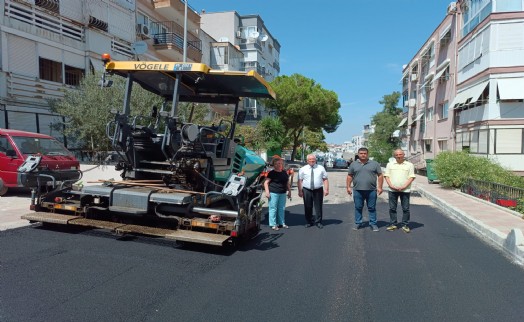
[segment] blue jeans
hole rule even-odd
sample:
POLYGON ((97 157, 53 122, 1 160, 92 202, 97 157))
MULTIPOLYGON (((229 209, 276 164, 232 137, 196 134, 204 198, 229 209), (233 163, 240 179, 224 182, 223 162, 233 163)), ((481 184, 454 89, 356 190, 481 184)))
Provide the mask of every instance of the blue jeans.
POLYGON ((284 217, 285 213, 286 197, 286 193, 270 193, 269 204, 269 226, 274 226, 285 225, 285 221, 284 217))
POLYGON ((353 190, 353 196, 355 207, 355 224, 362 224, 362 212, 364 205, 364 201, 366 202, 368 211, 369 219, 369 225, 377 225, 376 205, 377 195, 377 190, 353 190))
POLYGON ((408 192, 389 191, 388 197, 389 201, 389 206, 390 224, 397 224, 397 213, 398 199, 400 198, 403 213, 402 220, 402 225, 408 225, 410 218, 410 193, 408 192))

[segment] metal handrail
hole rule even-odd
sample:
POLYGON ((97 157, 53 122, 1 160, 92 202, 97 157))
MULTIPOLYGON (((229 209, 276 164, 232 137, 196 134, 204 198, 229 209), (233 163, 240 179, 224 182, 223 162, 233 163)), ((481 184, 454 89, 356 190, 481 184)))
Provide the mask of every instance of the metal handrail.
POLYGON ((504 207, 516 207, 520 200, 524 199, 524 189, 518 188, 497 183, 473 179, 467 179, 461 189, 462 192, 504 207))

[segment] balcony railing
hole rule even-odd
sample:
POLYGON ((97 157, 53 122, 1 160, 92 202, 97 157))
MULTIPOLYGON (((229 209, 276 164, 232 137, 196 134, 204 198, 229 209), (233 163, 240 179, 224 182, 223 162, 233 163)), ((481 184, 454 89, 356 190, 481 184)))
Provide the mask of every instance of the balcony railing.
MULTIPOLYGON (((182 53, 183 52, 184 36, 184 31, 183 27, 176 23, 171 21, 166 22, 159 22, 151 23, 153 42, 156 49, 172 49, 172 47, 182 53)), ((187 54, 190 59, 197 62, 201 61, 202 51, 202 44, 200 39, 196 36, 188 32, 187 35, 187 54)))

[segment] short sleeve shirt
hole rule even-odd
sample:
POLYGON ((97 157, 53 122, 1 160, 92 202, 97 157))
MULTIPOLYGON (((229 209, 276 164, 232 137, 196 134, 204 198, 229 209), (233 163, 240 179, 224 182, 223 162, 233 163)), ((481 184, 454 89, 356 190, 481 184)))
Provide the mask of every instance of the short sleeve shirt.
MULTIPOLYGON (((400 164, 396 162, 391 162, 387 164, 384 176, 388 177, 392 184, 399 187, 404 185, 409 178, 415 178, 416 176, 414 172, 414 166, 411 162, 405 161, 400 164)), ((406 188, 403 192, 410 192, 411 185, 406 188)))
POLYGON ((368 160, 368 162, 364 164, 359 160, 352 162, 348 170, 348 175, 354 176, 352 181, 354 190, 377 190, 377 176, 381 174, 382 170, 380 164, 373 160, 368 160))
POLYGON ((268 187, 270 192, 273 193, 285 193, 287 192, 287 188, 288 182, 289 177, 286 171, 282 171, 278 172, 273 170, 268 173, 267 178, 271 180, 269 183, 268 187))
MULTIPOLYGON (((314 189, 323 188, 323 181, 328 178, 327 172, 323 166, 315 164, 313 168, 314 179, 313 184, 314 182, 314 189)), ((309 189, 311 181, 311 165, 306 165, 299 169, 298 179, 302 181, 302 187, 309 189)))

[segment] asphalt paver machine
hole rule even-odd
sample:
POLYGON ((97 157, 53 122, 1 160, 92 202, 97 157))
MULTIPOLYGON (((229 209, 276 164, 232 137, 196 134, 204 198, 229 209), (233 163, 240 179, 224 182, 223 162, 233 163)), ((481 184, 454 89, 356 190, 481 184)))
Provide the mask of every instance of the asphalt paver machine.
POLYGON ((213 70, 204 64, 194 63, 128 61, 111 61, 109 56, 104 56, 105 64, 104 83, 110 75, 124 77, 126 82, 123 106, 120 111, 113 110, 114 118, 107 126, 107 135, 120 159, 115 168, 121 171, 122 179, 109 181, 101 180, 100 184, 80 186, 71 183, 51 191, 39 192, 32 200, 31 209, 35 211, 21 217, 30 221, 107 229, 119 234, 144 234, 182 241, 215 245, 233 243, 258 233, 260 225, 263 172, 267 166, 263 159, 243 146, 235 134, 236 125, 245 117, 245 112, 240 110, 239 103, 244 97, 275 99, 275 94, 269 85, 255 71, 241 72, 213 70), (183 121, 176 116, 180 102, 230 104, 235 107, 231 119, 214 126, 206 126, 183 121), (131 117, 130 98, 133 91, 138 86, 162 97, 165 103, 160 110, 153 109, 151 115, 142 117, 131 117))

